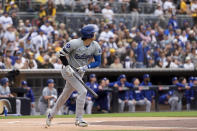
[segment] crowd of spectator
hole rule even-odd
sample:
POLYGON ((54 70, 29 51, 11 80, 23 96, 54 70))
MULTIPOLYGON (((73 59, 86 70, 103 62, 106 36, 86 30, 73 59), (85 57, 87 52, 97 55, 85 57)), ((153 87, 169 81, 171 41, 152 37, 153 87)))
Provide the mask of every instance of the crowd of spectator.
MULTIPOLYGON (((97 30, 97 40, 102 48, 102 61, 101 68, 128 68, 178 68, 193 69, 197 67, 197 25, 190 25, 188 21, 184 21, 184 26, 179 25, 176 17, 173 13, 169 16, 169 20, 163 19, 164 22, 168 24, 167 28, 163 28, 158 24, 160 21, 148 24, 138 24, 140 23, 138 19, 133 19, 132 21, 134 26, 130 29, 123 20, 118 25, 113 22, 113 10, 111 10, 110 3, 106 2, 104 7, 101 12, 103 13, 103 18, 89 23, 93 24, 97 30)), ((52 68, 59 69, 61 68, 61 62, 57 59, 56 54, 66 42, 72 39, 80 38, 80 29, 76 30, 70 29, 67 25, 56 20, 56 8, 54 2, 49 0, 44 6, 43 4, 38 12, 38 18, 34 24, 28 19, 20 19, 17 14, 19 10, 16 5, 12 0, 5 11, 0 11, 0 54, 0 69, 11 69, 13 68, 22 69, 52 68)), ((137 18, 138 14, 137 6, 132 6, 132 16, 137 18)), ((162 16, 159 8, 155 12, 158 16, 162 16)), ((164 6, 166 2, 170 3, 170 0, 164 2, 164 6)), ((86 10, 86 13, 90 13, 90 10, 86 10)), ((84 23, 78 23, 83 27, 84 23)), ((197 2, 195 0, 191 2, 193 3, 197 2)), ((136 2, 131 5, 137 4, 136 2)))

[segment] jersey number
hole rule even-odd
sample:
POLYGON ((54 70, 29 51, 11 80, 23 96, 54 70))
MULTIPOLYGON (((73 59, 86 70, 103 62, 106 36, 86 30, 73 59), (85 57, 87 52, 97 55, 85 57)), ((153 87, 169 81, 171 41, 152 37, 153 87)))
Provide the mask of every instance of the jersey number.
POLYGON ((66 46, 66 48, 70 48, 70 44, 68 43, 66 46))

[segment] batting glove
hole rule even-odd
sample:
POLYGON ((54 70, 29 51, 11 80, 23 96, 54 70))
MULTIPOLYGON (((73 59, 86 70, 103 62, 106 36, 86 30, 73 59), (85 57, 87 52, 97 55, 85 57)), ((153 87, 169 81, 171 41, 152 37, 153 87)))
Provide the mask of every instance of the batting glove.
POLYGON ((86 65, 84 66, 82 66, 77 68, 79 73, 85 73, 85 72, 88 68, 88 66, 86 65))

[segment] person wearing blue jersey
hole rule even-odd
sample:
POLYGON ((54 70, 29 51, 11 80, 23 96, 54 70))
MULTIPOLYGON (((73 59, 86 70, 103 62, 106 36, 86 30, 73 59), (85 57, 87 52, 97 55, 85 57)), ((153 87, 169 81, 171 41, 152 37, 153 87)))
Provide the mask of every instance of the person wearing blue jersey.
POLYGON ((118 98, 119 108, 119 112, 123 112, 126 104, 128 105, 129 103, 128 104, 129 97, 128 92, 130 91, 124 89, 127 88, 131 88, 131 84, 128 82, 127 81, 126 76, 123 74, 119 76, 118 80, 114 85, 114 87, 118 88, 118 92, 119 90, 118 94, 119 100, 118 98))
POLYGON ((186 79, 183 77, 179 78, 179 82, 178 80, 175 76, 173 79, 173 85, 177 86, 176 87, 175 89, 170 90, 168 94, 170 95, 170 98, 168 102, 169 103, 171 107, 171 111, 177 111, 175 110, 181 111, 182 109, 182 100, 184 93, 183 88, 186 88, 186 79))
MULTIPOLYGON (((142 91, 148 105, 152 103, 155 96, 155 92, 152 90, 144 90, 142 91)), ((148 74, 144 74, 143 77, 143 82, 139 85, 142 86, 152 86, 152 83, 150 81, 150 75, 148 74)))
POLYGON ((35 106, 35 101, 34 94, 31 88, 30 86, 29 88, 27 81, 25 81, 25 80, 21 82, 21 88, 25 89, 26 90, 28 91, 24 94, 24 97, 29 98, 31 101, 31 115, 35 115, 36 111, 35 106))
POLYGON ((191 101, 194 100, 194 95, 192 85, 193 87, 193 82, 195 78, 196 77, 191 77, 193 76, 189 77, 188 86, 190 87, 185 90, 185 95, 184 93, 186 100, 186 107, 188 111, 191 109, 191 101))
POLYGON ((147 100, 144 96, 142 89, 141 85, 140 87, 140 82, 138 78, 133 78, 132 82, 132 86, 134 87, 138 87, 138 90, 134 90, 133 93, 134 104, 136 105, 132 106, 131 105, 132 112, 135 112, 135 106, 137 105, 142 106, 146 106, 146 112, 150 112, 151 109, 151 105, 150 101, 147 100))
POLYGON ((74 91, 71 95, 66 103, 66 105, 68 108, 68 114, 70 115, 75 114, 76 108, 76 101, 77 95, 78 95, 76 91, 74 91))
MULTIPOLYGON (((87 94, 86 101, 86 114, 92 114, 92 108, 95 100, 93 96, 93 95, 88 92, 87 94)), ((98 85, 97 81, 96 76, 95 74, 90 74, 89 79, 91 80, 85 84, 93 90, 93 91, 97 93, 98 91, 98 85)))

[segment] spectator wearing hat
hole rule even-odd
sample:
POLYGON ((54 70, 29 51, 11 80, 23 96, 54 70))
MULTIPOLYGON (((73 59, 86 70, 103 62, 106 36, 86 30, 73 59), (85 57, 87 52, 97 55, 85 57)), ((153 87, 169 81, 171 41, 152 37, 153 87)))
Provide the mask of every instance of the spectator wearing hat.
POLYGON ((18 56, 17 56, 15 60, 16 60, 14 66, 15 69, 28 69, 28 62, 26 60, 24 64, 22 61, 22 58, 18 56))
POLYGON ((23 94, 23 97, 28 98, 31 100, 31 115, 35 115, 36 111, 35 105, 35 101, 34 94, 31 88, 30 86, 29 88, 27 81, 25 81, 25 80, 21 82, 21 87, 19 88, 21 88, 27 91, 26 92, 26 93, 23 94))
POLYGON ((43 30, 41 29, 40 28, 38 32, 40 33, 38 35, 31 39, 33 40, 31 41, 37 52, 39 52, 39 48, 42 48, 43 50, 47 50, 48 44, 48 40, 46 35, 45 35, 43 30))
MULTIPOLYGON (((95 100, 93 96, 88 91, 86 99, 86 113, 88 114, 92 114, 92 108, 94 104, 95 100)), ((91 88, 91 89, 97 93, 98 91, 98 86, 97 79, 95 74, 90 74, 89 78, 89 82, 86 83, 87 86, 91 88)))
POLYGON ((187 62, 184 64, 184 68, 187 69, 194 69, 194 64, 192 62, 190 57, 188 55, 185 60, 187 62))
POLYGON ((5 31, 10 24, 12 27, 13 22, 11 17, 9 16, 8 12, 4 12, 4 13, 0 18, 0 23, 5 31))
POLYGON ((104 40, 102 41, 108 42, 110 38, 110 37, 114 37, 114 35, 112 31, 110 31, 108 26, 106 26, 108 25, 104 26, 104 31, 101 32, 99 38, 99 40, 104 40))
MULTIPOLYGON (((4 98, 9 97, 14 97, 11 93, 9 85, 9 79, 6 77, 5 77, 1 79, 0 92, 0 97, 4 98)), ((20 109, 21 111, 21 101, 18 99, 16 99, 16 114, 20 116, 21 114, 20 109)))
POLYGON ((10 13, 9 14, 13 13, 14 12, 18 12, 19 11, 18 7, 15 3, 14 1, 11 1, 8 6, 7 5, 6 11, 10 13))
MULTIPOLYGON (((152 90, 145 90, 143 91, 142 91, 144 95, 146 102, 147 105, 151 105, 151 103, 152 103, 155 96, 155 92, 152 90)), ((150 82, 150 78, 149 74, 144 74, 143 76, 143 80, 141 84, 139 85, 142 86, 152 86, 152 83, 150 82)), ((149 110, 146 111, 149 112, 150 112, 150 108, 149 110)))
POLYGON ((48 20, 44 23, 46 24, 44 24, 39 28, 43 31, 44 31, 45 34, 46 32, 47 37, 50 38, 52 34, 51 34, 54 30, 52 26, 51 26, 49 21, 48 20))
POLYGON ((109 4, 110 3, 105 3, 105 7, 103 8, 101 12, 102 12, 103 16, 106 20, 107 22, 111 22, 113 19, 113 17, 114 13, 109 4))
POLYGON ((115 82, 114 87, 118 89, 119 93, 118 91, 118 98, 119 108, 119 112, 123 112, 125 107, 125 105, 131 106, 129 105, 133 102, 129 102, 129 94, 128 96, 129 91, 128 90, 124 90, 125 86, 127 88, 131 88, 131 84, 128 82, 127 81, 126 77, 123 73, 122 75, 120 75, 117 82, 115 82))
POLYGON ((48 79, 47 82, 47 87, 46 87, 43 89, 41 97, 40 96, 38 106, 40 110, 40 115, 42 115, 46 114, 47 109, 51 109, 49 108, 53 107, 54 104, 57 99, 57 91, 54 86, 54 80, 52 79, 48 79))
POLYGON ((7 25, 7 30, 5 32, 3 40, 4 43, 11 42, 12 42, 12 47, 14 50, 15 46, 14 43, 16 40, 16 35, 14 31, 14 29, 12 25, 7 25))

